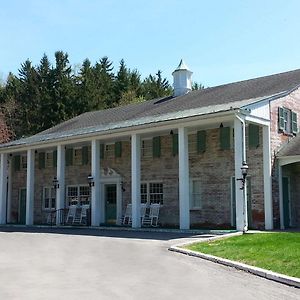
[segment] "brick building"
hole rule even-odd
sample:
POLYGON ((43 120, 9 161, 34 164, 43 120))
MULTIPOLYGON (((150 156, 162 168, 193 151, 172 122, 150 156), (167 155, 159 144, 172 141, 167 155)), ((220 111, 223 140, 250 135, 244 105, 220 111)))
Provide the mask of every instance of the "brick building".
MULTIPOLYGON (((141 204, 160 204, 159 222, 161 227, 198 228, 236 228, 243 231, 246 227, 271 229, 280 226, 300 226, 299 188, 285 187, 279 179, 283 170, 278 167, 277 152, 298 133, 297 118, 300 112, 300 70, 287 72, 191 92, 191 72, 182 61, 174 73, 174 96, 162 98, 101 111, 88 112, 31 137, 14 141, 1 146, 0 199, 0 223, 44 224, 51 211, 55 211, 57 225, 61 222, 59 211, 67 209, 75 199, 79 206, 84 203, 90 205, 92 226, 111 224, 121 225, 122 216, 128 204, 132 204, 132 226, 137 228, 141 226, 140 210, 141 204), (286 201, 298 203, 289 210, 289 223, 285 211, 286 201), (283 193, 287 188, 294 192, 290 193, 296 200, 284 200, 283 193), (248 165, 248 173, 243 183, 243 171, 248 165)), ((300 170, 297 165, 293 170, 299 178, 300 170)))

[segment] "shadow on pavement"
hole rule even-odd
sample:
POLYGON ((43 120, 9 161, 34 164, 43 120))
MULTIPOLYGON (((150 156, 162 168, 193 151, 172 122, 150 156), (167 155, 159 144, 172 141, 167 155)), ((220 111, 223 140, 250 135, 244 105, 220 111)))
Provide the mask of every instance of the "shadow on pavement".
POLYGON ((68 228, 54 227, 14 226, 0 226, 0 232, 10 233, 14 233, 18 232, 23 233, 46 233, 53 234, 72 235, 93 236, 106 237, 121 238, 153 240, 158 240, 165 241, 174 239, 185 238, 195 238, 195 239, 212 237, 212 236, 225 234, 222 232, 213 232, 212 234, 207 231, 199 232, 195 233, 195 231, 191 232, 181 232, 173 230, 167 231, 156 231, 155 229, 151 230, 136 230, 117 228, 68 228))

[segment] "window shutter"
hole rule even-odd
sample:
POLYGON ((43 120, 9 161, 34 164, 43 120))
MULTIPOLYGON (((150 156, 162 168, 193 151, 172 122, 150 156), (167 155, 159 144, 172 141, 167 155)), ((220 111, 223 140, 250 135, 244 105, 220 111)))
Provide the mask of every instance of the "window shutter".
POLYGON ((249 149, 250 148, 255 148, 259 147, 259 126, 251 124, 250 124, 248 128, 249 149))
POLYGON ((18 156, 14 156, 14 171, 20 171, 20 164, 21 162, 20 155, 16 155, 18 156))
POLYGON ((73 148, 67 148, 66 151, 66 166, 72 166, 73 164, 73 148))
POLYGON ((153 145, 153 157, 156 158, 160 157, 161 153, 161 147, 160 136, 156 137, 154 137, 152 141, 153 145))
POLYGON ((104 144, 100 144, 100 159, 104 159, 104 144))
POLYGON ((278 125, 280 130, 284 130, 284 109, 281 107, 279 107, 278 110, 278 125))
POLYGON ((202 130, 204 131, 198 131, 197 134, 197 151, 198 153, 202 153, 206 151, 206 131, 202 130))
POLYGON ((88 152, 88 146, 84 146, 83 148, 82 146, 82 165, 87 165, 89 161, 88 152))
POLYGON ((292 127, 291 129, 292 133, 296 134, 298 132, 297 119, 297 113, 296 113, 292 111, 291 114, 291 127, 292 127))
POLYGON ((122 142, 120 141, 121 142, 116 142, 115 145, 115 157, 121 157, 122 155, 122 142))
POLYGON ((45 152, 41 152, 39 153, 38 154, 38 165, 39 169, 44 169, 45 167, 45 152))
POLYGON ((225 150, 230 149, 230 127, 224 127, 220 128, 220 137, 219 135, 220 141, 220 148, 221 150, 225 150))
POLYGON ((56 150, 54 151, 53 152, 53 167, 57 167, 57 150, 56 150))
POLYGON ((172 137, 172 152, 173 156, 179 155, 178 154, 178 134, 173 134, 172 137))

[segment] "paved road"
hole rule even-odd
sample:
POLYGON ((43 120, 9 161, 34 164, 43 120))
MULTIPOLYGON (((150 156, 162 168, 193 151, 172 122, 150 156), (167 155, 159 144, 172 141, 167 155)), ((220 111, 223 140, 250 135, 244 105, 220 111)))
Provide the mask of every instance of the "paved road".
POLYGON ((250 274, 193 257, 189 257, 168 251, 167 247, 172 244, 196 237, 174 233, 155 233, 97 230, 37 230, 25 232, 6 229, 0 229, 0 299, 89 299, 182 299, 186 300, 193 299, 244 299, 300 299, 300 290, 260 278, 250 274))

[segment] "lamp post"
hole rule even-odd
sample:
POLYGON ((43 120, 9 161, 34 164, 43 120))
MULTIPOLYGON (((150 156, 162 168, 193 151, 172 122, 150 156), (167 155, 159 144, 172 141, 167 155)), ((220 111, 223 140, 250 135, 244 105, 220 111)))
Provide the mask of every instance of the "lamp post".
POLYGON ((248 223, 247 204, 247 183, 246 179, 248 174, 248 170, 249 168, 245 160, 244 162, 243 160, 241 169, 242 177, 243 178, 238 178, 237 180, 242 182, 240 189, 243 190, 243 224, 244 224, 243 228, 243 232, 246 232, 248 229, 248 223))

